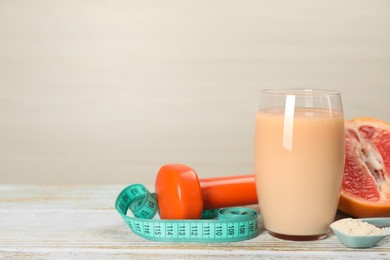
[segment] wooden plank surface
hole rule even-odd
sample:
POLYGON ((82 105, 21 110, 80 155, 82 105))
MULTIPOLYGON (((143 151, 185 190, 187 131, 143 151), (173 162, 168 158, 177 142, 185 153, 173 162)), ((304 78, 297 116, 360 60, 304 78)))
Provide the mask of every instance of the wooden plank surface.
POLYGON ((117 194, 125 187, 121 186, 50 186, 0 185, 0 258, 9 259, 78 259, 104 258, 117 259, 126 258, 155 259, 167 258, 178 259, 191 259, 200 257, 204 259, 218 259, 225 258, 252 259, 256 257, 299 259, 327 259, 332 258, 345 259, 353 257, 368 259, 384 259, 390 257, 390 239, 383 240, 378 246, 368 249, 350 249, 341 244, 334 235, 330 233, 328 238, 319 241, 309 242, 294 242, 275 239, 267 234, 260 223, 259 228, 259 234, 256 238, 242 242, 230 243, 175 243, 153 242, 145 240, 135 235, 130 231, 114 208, 114 204, 117 194))

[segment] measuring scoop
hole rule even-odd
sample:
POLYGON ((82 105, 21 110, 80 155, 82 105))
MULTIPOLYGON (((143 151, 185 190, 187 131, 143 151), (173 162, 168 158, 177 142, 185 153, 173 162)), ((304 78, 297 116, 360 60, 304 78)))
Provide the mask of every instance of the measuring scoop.
POLYGON ((155 188, 159 209, 159 214, 161 219, 200 219, 202 214, 203 210, 257 204, 257 196, 255 182, 255 178, 253 174, 247 175, 222 177, 203 179, 199 179, 196 173, 192 168, 182 164, 169 164, 161 167, 156 177, 155 188))
POLYGON ((335 227, 331 225, 330 226, 333 232, 340 241, 346 245, 353 248, 368 248, 374 246, 385 238, 390 235, 390 218, 360 218, 361 221, 374 225, 378 227, 388 227, 384 229, 384 234, 378 235, 354 235, 348 234, 339 230, 335 227))

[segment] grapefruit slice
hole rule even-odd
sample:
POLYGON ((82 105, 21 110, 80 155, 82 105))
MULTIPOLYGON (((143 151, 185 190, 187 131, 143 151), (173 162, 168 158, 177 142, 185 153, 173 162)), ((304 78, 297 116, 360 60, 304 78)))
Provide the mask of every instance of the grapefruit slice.
POLYGON ((351 216, 358 217, 383 217, 390 216, 390 124, 374 118, 356 118, 345 122, 345 162, 343 180, 339 204, 338 209, 351 216))

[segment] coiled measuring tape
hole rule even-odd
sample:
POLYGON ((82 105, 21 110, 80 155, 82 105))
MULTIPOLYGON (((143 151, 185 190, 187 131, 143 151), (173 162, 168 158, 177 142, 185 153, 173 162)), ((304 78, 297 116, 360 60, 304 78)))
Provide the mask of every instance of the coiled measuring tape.
POLYGON ((214 210, 204 211, 201 220, 169 220, 153 219, 158 210, 158 205, 156 195, 149 192, 142 184, 133 184, 121 191, 116 200, 115 205, 116 209, 129 227, 134 233, 146 239, 155 241, 176 242, 235 242, 250 239, 257 235, 257 219, 258 215, 255 210, 248 208, 229 208, 218 210, 214 210), (134 217, 127 216, 128 208, 133 213, 134 217), (215 217, 217 214, 219 219, 210 219, 215 217))

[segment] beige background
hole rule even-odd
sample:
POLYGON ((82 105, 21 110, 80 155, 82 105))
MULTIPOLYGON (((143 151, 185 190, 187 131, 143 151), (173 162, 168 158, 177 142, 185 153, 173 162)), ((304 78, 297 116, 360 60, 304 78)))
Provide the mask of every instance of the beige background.
POLYGON ((252 147, 254 116, 261 89, 281 87, 308 87, 338 90, 342 93, 346 117, 371 116, 390 121, 390 1, 361 1, 351 0, 313 1, 309 0, 283 1, 174 0, 106 1, 0 0, 0 183, 85 184, 104 183, 108 184, 119 183, 125 185, 135 182, 153 182, 158 169, 164 164, 178 162, 190 165, 203 177, 252 173, 252 147))

